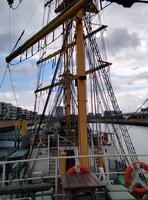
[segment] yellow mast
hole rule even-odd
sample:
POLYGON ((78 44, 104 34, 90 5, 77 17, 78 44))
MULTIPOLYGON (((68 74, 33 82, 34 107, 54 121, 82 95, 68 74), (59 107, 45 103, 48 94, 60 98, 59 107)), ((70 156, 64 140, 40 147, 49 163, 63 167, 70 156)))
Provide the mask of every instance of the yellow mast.
MULTIPOLYGON (((83 33, 82 13, 82 11, 80 11, 80 12, 76 18, 76 44, 77 52, 76 56, 77 64, 77 83, 78 101, 78 125, 79 141, 80 155, 88 155, 88 146, 87 127, 87 123, 86 104, 86 84, 85 64, 84 46, 83 33)), ((80 161, 81 164, 87 167, 88 167, 88 158, 81 158, 80 161)))

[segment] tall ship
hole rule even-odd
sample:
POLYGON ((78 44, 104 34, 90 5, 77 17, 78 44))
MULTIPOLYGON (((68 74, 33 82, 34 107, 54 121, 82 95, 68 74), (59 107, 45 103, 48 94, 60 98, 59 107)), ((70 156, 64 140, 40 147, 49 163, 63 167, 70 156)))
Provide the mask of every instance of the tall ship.
MULTIPOLYGON (((39 54, 39 58, 37 62, 38 72, 38 76, 37 85, 35 91, 35 101, 34 112, 36 112, 41 102, 44 94, 44 104, 40 111, 42 115, 38 119, 34 117, 33 126, 26 131, 25 124, 21 138, 19 151, 10 156, 8 160, 0 162, 1 168, 1 186, 0 191, 1 199, 78 199, 108 199, 112 200, 125 199, 148 199, 148 178, 147 174, 148 168, 148 164, 140 161, 140 155, 137 154, 126 125, 118 123, 123 117, 112 86, 110 78, 110 71, 111 63, 107 59, 103 34, 107 27, 101 23, 100 11, 105 8, 104 1, 78 0, 51 0, 44 3, 44 23, 43 28, 36 33, 23 44, 19 47, 15 47, 11 54, 6 57, 7 66, 18 64, 27 60, 37 54, 39 54), (110 123, 103 123, 106 117, 110 123), (114 124, 112 114, 116 120, 117 124, 114 124), (44 80, 48 77, 48 81, 44 80)), ((126 1, 112 1, 129 8, 136 1, 128 0, 126 1)), ((13 8, 14 0, 8 1, 11 8, 13 8)), ((16 121, 16 129, 18 132, 20 128, 16 121)))

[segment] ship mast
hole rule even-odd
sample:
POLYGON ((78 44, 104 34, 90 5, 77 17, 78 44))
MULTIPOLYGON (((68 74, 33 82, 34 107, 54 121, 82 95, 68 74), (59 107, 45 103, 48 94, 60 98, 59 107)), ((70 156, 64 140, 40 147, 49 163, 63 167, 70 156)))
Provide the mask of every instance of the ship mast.
MULTIPOLYGON (((68 78, 67 86, 64 82, 65 91, 64 92, 67 97, 65 100, 65 114, 67 119, 66 124, 67 129, 69 135, 71 130, 70 113, 70 97, 71 93, 70 88, 70 84, 72 80, 76 80, 77 84, 78 110, 78 123, 79 145, 80 155, 88 156, 88 143, 87 122, 86 99, 86 75, 87 75, 101 69, 101 73, 108 95, 109 95, 112 106, 116 113, 120 112, 120 109, 113 91, 107 72, 104 68, 110 64, 106 62, 103 62, 99 54, 99 50, 96 44, 96 40, 90 40, 92 51, 96 56, 98 66, 94 68, 91 68, 87 71, 85 71, 85 59, 84 44, 84 40, 90 37, 94 34, 106 27, 100 27, 94 31, 90 33, 90 29, 88 25, 87 35, 83 36, 83 10, 87 12, 95 11, 92 0, 81 0, 77 1, 73 0, 63 0, 63 3, 61 3, 61 8, 59 5, 60 14, 51 21, 44 27, 7 57, 6 58, 6 62, 9 63, 14 59, 20 55, 20 63, 22 58, 26 57, 24 60, 29 58, 36 54, 43 48, 41 44, 43 39, 46 42, 45 46, 50 44, 46 43, 47 36, 60 26, 65 24, 65 29, 67 29, 67 22, 70 18, 76 20, 76 40, 67 45, 63 43, 63 45, 61 49, 47 56, 47 59, 43 58, 44 61, 53 57, 59 54, 62 55, 65 50, 65 66, 64 75, 67 80, 68 78), (70 71, 69 60, 69 53, 68 49, 74 46, 76 44, 77 55, 76 56, 77 64, 77 75, 71 77, 70 71)), ((58 68, 56 68, 51 85, 43 88, 39 90, 39 89, 36 90, 37 92, 49 89, 47 97, 41 118, 39 124, 37 133, 38 133, 42 123, 49 100, 51 93, 53 87, 60 85, 62 81, 55 83, 58 68)), ((119 129, 124 140, 128 151, 131 155, 135 155, 136 153, 128 132, 128 130, 124 124, 123 126, 119 126, 119 129)), ((116 2, 126 7, 131 6, 135 2, 143 2, 141 1, 132 1, 122 2, 118 1, 110 1, 112 2, 116 2)), ((80 163, 85 166, 88 166, 88 158, 81 158, 80 163)), ((119 138, 117 133, 117 138, 120 148, 123 148, 119 138)), ((137 160, 137 156, 131 156, 131 160, 133 161, 137 160)), ((13 4, 13 1, 11 0, 9 5, 13 4)), ((67 41, 68 44, 68 38, 67 41)))
MULTIPOLYGON (((64 82, 64 101, 65 111, 66 127, 67 134, 65 134, 71 136, 71 117, 70 119, 71 109, 70 111, 71 107, 70 101, 71 97, 70 85, 71 81, 70 83, 70 77, 69 60, 69 51, 67 48, 64 53, 64 80, 67 80, 65 81, 64 82)), ((66 21, 64 25, 65 31, 68 27, 68 22, 66 21)), ((70 37, 67 37, 67 39, 66 43, 68 43, 68 38, 70 37)))
MULTIPOLYGON (((79 141, 80 155, 88 155, 88 144, 87 127, 87 123, 86 104, 86 87, 85 83, 86 79, 85 68, 85 60, 84 49, 83 30, 82 15, 82 11, 80 11, 76 18, 76 43, 77 53, 76 57, 77 63, 77 83, 78 101, 78 125, 79 141)), ((80 161, 81 164, 85 166, 88 166, 88 158, 81 158, 80 161)))
MULTIPOLYGON (((82 19, 83 15, 83 11, 81 10, 76 16, 76 53, 77 77, 76 82, 77 80, 77 89, 78 109, 78 126, 79 146, 79 151, 80 155, 84 155, 87 156, 88 154, 88 143, 87 122, 86 101, 86 82, 85 61, 84 43, 83 30, 83 24, 82 19)), ((64 78, 66 78, 66 84, 64 85, 65 107, 65 112, 66 126, 68 135, 72 134, 71 133, 70 110, 70 72, 68 64, 68 59, 69 53, 67 48, 64 53, 64 59, 65 63, 64 78)), ((56 10, 56 12, 62 12, 63 9, 71 3, 66 0, 63 0, 63 1, 56 10)), ((83 165, 88 167, 88 158, 85 157, 80 159, 80 163, 83 165)), ((64 23, 65 28, 67 28, 67 22, 64 23)), ((68 42, 68 37, 67 39, 67 44, 68 42)))

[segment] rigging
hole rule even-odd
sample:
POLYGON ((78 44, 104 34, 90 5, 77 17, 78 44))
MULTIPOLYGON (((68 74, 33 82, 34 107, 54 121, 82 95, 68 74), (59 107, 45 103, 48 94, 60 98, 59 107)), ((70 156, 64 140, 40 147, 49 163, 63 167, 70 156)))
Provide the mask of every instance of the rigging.
POLYGON ((0 83, 0 88, 1 88, 4 82, 7 71, 8 67, 8 64, 7 64, 3 75, 0 83))
POLYGON ((9 7, 13 9, 13 10, 17 9, 23 0, 19 0, 18 4, 14 7, 13 8, 14 0, 7 0, 9 7))
MULTIPOLYGON (((44 50, 39 60, 40 61, 46 52, 45 49, 49 43, 47 41, 49 32, 53 34, 53 38, 51 42, 55 41, 54 31, 57 27, 66 22, 68 17, 71 21, 67 26, 66 32, 64 36, 62 48, 58 54, 60 54, 57 61, 55 65, 56 65, 53 78, 51 82, 51 87, 45 89, 48 89, 48 93, 39 124, 35 137, 35 140, 37 137, 44 118, 47 106, 51 95, 52 89, 57 77, 61 67, 63 52, 67 44, 68 39, 67 38, 69 34, 72 27, 72 20, 74 16, 77 12, 81 10, 86 1, 82 0, 72 6, 70 6, 59 15, 36 34, 29 40, 7 57, 6 60, 9 63, 13 59, 20 55, 25 54, 26 59, 28 59, 28 51, 30 49, 31 57, 37 53, 41 50, 44 50), (37 45, 36 52, 34 52, 34 47, 35 43, 37 45), (76 8, 73 10, 71 9, 76 8)), ((100 50, 96 41, 96 37, 92 36, 90 32, 91 28, 89 16, 88 19, 86 12, 84 16, 85 32, 90 36, 89 41, 89 46, 91 50, 88 50, 87 54, 89 58, 90 66, 96 67, 100 67, 100 72, 93 71, 92 90, 94 87, 94 92, 92 109, 97 113, 99 109, 99 103, 101 98, 103 103, 104 108, 110 108, 109 102, 106 95, 108 95, 113 108, 117 118, 118 118, 117 112, 121 112, 114 93, 113 89, 111 85, 109 76, 108 72, 105 68, 101 68, 102 60, 100 50), (91 54, 93 51, 93 58, 91 58, 91 54), (98 77, 95 77, 97 73, 98 77), (99 95, 98 90, 100 93, 99 95)), ((119 124, 119 136, 116 130, 115 126, 113 126, 116 135, 116 139, 117 139, 122 153, 125 154, 125 153, 121 139, 123 138, 129 153, 132 154, 131 159, 133 161, 137 160, 137 158, 135 150, 131 140, 127 129, 125 125, 121 127, 119 124)), ((53 113, 55 105, 59 105, 61 101, 61 87, 59 86, 59 90, 55 98, 55 102, 53 102, 52 111, 53 113)), ((136 1, 125 1, 128 3, 124 5, 122 1, 111 1, 111 3, 114 2, 121 4, 126 7, 128 7, 136 1)), ((85 71, 84 74, 76 77, 76 81, 84 80, 86 77, 85 71)), ((91 1, 87 0, 88 6, 91 1)), ((82 33, 82 40, 84 38, 82 33)), ((83 51, 83 45, 81 45, 82 49, 83 51)), ((22 59, 20 56, 20 62, 22 59)), ((74 93, 74 89, 72 92, 74 93)), ((42 86, 42 81, 41 84, 42 86)))

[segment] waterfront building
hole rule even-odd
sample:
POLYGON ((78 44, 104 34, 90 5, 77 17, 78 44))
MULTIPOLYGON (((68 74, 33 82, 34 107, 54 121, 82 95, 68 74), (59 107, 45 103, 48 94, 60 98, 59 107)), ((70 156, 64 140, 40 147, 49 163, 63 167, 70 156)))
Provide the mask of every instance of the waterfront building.
POLYGON ((148 107, 144 108, 142 108, 141 111, 142 113, 147 112, 148 112, 148 107))
POLYGON ((5 116, 5 103, 4 102, 0 102, 0 119, 3 120, 5 116))
POLYGON ((9 120, 24 119, 28 119, 26 120, 33 119, 35 117, 37 117, 37 112, 30 111, 26 109, 24 109, 20 107, 13 106, 11 103, 0 102, 0 120, 9 120))
POLYGON ((15 119, 16 115, 16 111, 14 106, 12 104, 3 102, 0 102, 0 119, 3 120, 15 119))
POLYGON ((148 119, 148 112, 139 112, 135 113, 131 113, 130 118, 133 119, 148 119))
POLYGON ((57 106, 56 109, 55 117, 60 118, 58 117, 63 117, 64 115, 64 111, 63 106, 57 106))
POLYGON ((11 119, 15 120, 16 118, 17 120, 17 107, 16 107, 12 105, 11 114, 11 119))
POLYGON ((119 116, 117 117, 122 118, 122 111, 104 111, 104 116, 105 118, 109 118, 112 117, 113 118, 119 116))
POLYGON ((24 110, 20 107, 17 107, 17 117, 18 119, 22 119, 23 111, 24 110))

